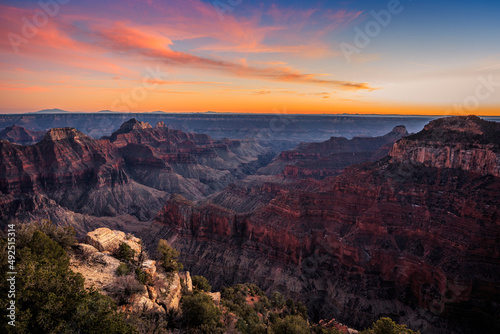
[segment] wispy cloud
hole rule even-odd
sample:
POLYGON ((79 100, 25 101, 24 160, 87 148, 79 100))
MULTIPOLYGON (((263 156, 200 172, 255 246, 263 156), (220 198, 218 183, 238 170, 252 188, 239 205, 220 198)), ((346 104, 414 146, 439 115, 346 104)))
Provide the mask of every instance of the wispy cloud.
POLYGON ((290 67, 278 66, 256 67, 219 59, 205 57, 185 52, 175 51, 170 48, 172 42, 167 38, 156 34, 152 32, 146 33, 144 28, 134 28, 126 25, 122 22, 118 22, 109 28, 105 28, 95 27, 94 35, 98 36, 99 44, 118 52, 126 52, 127 54, 138 55, 174 66, 179 66, 218 71, 232 76, 271 81, 337 86, 346 89, 372 89, 367 83, 363 83, 338 80, 330 80, 317 78, 321 74, 307 73, 303 73, 290 67))

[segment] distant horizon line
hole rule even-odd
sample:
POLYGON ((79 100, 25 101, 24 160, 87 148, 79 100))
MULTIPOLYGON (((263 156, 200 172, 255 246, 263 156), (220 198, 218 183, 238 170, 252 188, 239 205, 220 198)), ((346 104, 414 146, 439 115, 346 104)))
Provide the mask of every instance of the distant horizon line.
POLYGON ((263 115, 296 116, 378 116, 389 117, 393 116, 404 117, 441 117, 464 116, 491 117, 500 117, 500 114, 496 115, 455 114, 406 114, 360 113, 293 113, 259 112, 237 112, 215 111, 206 111, 202 112, 190 111, 181 111, 177 112, 173 111, 137 111, 133 112, 119 111, 70 111, 54 108, 54 110, 61 110, 59 111, 50 111, 46 109, 32 112, 6 113, 0 112, 0 116, 33 115, 48 115, 89 114, 95 114, 99 115, 108 114, 113 114, 117 115, 122 114, 128 114, 132 115, 137 114, 175 115, 180 114, 188 114, 211 115, 217 114, 222 115, 226 115, 230 114, 235 115, 263 115))

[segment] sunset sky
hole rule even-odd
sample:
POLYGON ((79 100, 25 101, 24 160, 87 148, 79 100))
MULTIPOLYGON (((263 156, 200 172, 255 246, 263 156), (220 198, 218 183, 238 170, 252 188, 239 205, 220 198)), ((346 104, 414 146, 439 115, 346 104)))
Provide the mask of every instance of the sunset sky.
POLYGON ((51 108, 89 112, 102 110, 131 111, 204 112, 208 110, 222 112, 294 113, 370 113, 450 115, 457 114, 500 115, 500 2, 496 0, 476 2, 458 0, 324 1, 176 0, 89 0, 42 0, 44 9, 35 0, 0 1, 0 113, 30 112, 51 108))

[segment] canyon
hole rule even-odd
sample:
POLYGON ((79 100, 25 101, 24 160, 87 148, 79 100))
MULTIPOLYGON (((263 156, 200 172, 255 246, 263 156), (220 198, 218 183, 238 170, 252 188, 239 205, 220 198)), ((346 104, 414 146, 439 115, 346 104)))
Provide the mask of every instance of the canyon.
POLYGON ((295 121, 307 118, 295 115, 284 128, 274 123, 272 132, 265 129, 273 119, 259 115, 240 118, 235 115, 190 114, 173 117, 161 114, 147 114, 140 117, 162 119, 154 125, 133 118, 117 124, 126 116, 102 113, 92 120, 72 114, 2 115, 4 123, 19 117, 27 128, 9 125, 0 138, 0 223, 2 227, 14 220, 19 222, 48 219, 62 226, 73 225, 79 237, 101 227, 133 233, 141 238, 147 250, 154 250, 160 239, 165 239, 180 252, 180 260, 192 274, 206 276, 216 289, 247 282, 254 283, 269 292, 276 290, 307 304, 312 320, 335 319, 353 328, 364 329, 381 316, 387 316, 423 333, 495 333, 500 331, 500 124, 471 116, 439 118, 431 121, 420 131, 410 135, 401 119, 383 118, 372 124, 360 116, 357 130, 344 130, 353 117, 314 117, 303 124, 295 121), (46 128, 43 122, 67 125, 77 122, 79 127, 46 128), (201 127, 209 132, 185 131, 201 127), (340 122, 338 128, 327 122, 340 122))
POLYGON ((161 122, 155 127, 131 118, 110 136, 96 140, 73 128, 55 128, 48 131, 38 143, 31 145, 18 145, 0 139, 0 221, 3 226, 13 218, 23 221, 34 219, 48 219, 74 226, 79 233, 84 233, 93 228, 104 225, 137 231, 155 216, 171 193, 178 193, 190 199, 198 199, 223 188, 231 182, 243 177, 249 172, 259 167, 259 159, 270 153, 269 148, 263 147, 253 140, 215 140, 206 135, 190 134, 168 128, 161 122))
POLYGON ((310 178, 296 180, 270 176, 253 176, 229 186, 223 191, 198 202, 190 201, 179 195, 172 196, 155 219, 154 224, 143 233, 153 241, 164 237, 181 251, 181 260, 191 272, 204 274, 218 287, 251 280, 266 290, 280 290, 291 296, 305 301, 314 318, 327 318, 333 316, 349 326, 365 328, 380 315, 387 316, 424 333, 495 333, 499 331, 500 275, 500 181, 498 177, 500 124, 470 116, 445 118, 430 122, 421 132, 404 138, 395 143, 388 156, 377 161, 347 167, 341 175, 317 180, 310 178))

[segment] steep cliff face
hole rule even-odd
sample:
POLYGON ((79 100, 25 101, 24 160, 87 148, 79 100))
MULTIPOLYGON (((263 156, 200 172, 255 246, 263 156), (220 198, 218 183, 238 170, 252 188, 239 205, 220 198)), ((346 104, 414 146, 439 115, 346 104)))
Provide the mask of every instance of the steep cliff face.
POLYGON ((107 141, 97 141, 72 128, 51 129, 38 144, 27 146, 16 145, 4 142, 0 143, 0 190, 2 194, 0 201, 9 210, 2 211, 2 220, 12 219, 18 214, 25 215, 24 210, 33 205, 39 206, 44 204, 52 207, 61 206, 75 212, 96 216, 111 216, 130 214, 142 220, 150 219, 161 206, 166 193, 137 183, 125 172, 125 162, 119 153, 118 149, 107 141), (49 201, 36 201, 35 197, 43 196, 49 201), (26 207, 21 203, 31 203, 26 207))
POLYGON ((386 156, 394 143, 395 142, 408 134, 404 126, 397 126, 389 133, 383 136, 377 137, 355 137, 350 140, 343 137, 331 137, 328 141, 317 143, 304 143, 292 150, 283 152, 268 165, 258 170, 258 174, 271 175, 281 174, 286 178, 296 178, 294 179, 313 177, 311 178, 319 179, 340 174, 344 168, 350 165, 377 160, 386 156))
POLYGON ((42 139, 45 132, 43 131, 31 131, 17 125, 13 125, 6 128, 2 131, 0 131, 0 140, 3 139, 15 144, 24 145, 30 145, 36 143, 42 139))
POLYGON ((450 118, 433 121, 426 126, 422 132, 399 141, 391 150, 390 156, 397 161, 411 161, 420 163, 430 167, 460 169, 481 174, 489 174, 500 177, 500 123, 484 121, 474 116, 450 118))
POLYGON ((266 180, 249 184, 234 185, 198 204, 175 196, 168 201, 147 233, 152 245, 157 238, 168 238, 181 252, 181 259, 192 272, 204 274, 220 286, 246 281, 255 282, 267 289, 279 289, 294 297, 304 299, 316 317, 334 317, 351 326, 363 328, 380 316, 389 316, 424 333, 497 333, 500 329, 498 317, 500 310, 500 180, 492 169, 471 168, 465 163, 446 165, 425 163, 401 150, 402 145, 427 149, 437 141, 444 152, 457 145, 452 136, 441 136, 449 131, 475 137, 474 142, 468 142, 472 156, 480 156, 473 149, 483 150, 489 144, 491 152, 498 152, 499 144, 490 138, 500 138, 497 125, 469 117, 447 119, 429 125, 422 133, 403 139, 395 145, 390 157, 371 163, 349 167, 338 177, 315 181, 311 179, 292 182, 266 180), (489 130, 476 137, 476 126, 489 130))

